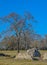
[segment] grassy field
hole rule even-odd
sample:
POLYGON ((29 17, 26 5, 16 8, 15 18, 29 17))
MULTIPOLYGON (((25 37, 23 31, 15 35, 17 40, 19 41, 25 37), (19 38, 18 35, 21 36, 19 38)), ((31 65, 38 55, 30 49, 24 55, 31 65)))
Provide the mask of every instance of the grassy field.
MULTIPOLYGON (((47 65, 47 62, 45 61, 39 61, 27 60, 17 60, 13 58, 5 57, 0 57, 0 65, 47 65)), ((17 54, 17 51, 0 51, 0 53, 3 53, 13 56, 17 54)), ((41 53, 42 54, 46 52, 47 52, 47 51, 40 51, 41 53)), ((22 51, 21 50, 21 52, 22 52, 22 51)), ((24 51, 23 50, 23 52, 24 52, 24 51)))

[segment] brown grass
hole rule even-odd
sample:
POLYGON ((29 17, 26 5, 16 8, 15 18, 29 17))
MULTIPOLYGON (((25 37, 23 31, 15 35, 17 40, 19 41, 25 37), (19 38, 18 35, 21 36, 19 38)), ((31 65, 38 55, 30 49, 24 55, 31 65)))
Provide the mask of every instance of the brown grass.
MULTIPOLYGON (((17 60, 13 58, 5 57, 0 57, 0 65, 47 65, 47 62, 45 61, 38 61, 26 60, 17 60)), ((17 51, 0 51, 0 53, 3 53, 13 56, 17 54, 17 51)), ((47 51, 42 51, 44 50, 40 51, 41 53, 42 54, 46 52, 47 52, 47 51)), ((25 51, 20 51, 23 52, 25 51)))

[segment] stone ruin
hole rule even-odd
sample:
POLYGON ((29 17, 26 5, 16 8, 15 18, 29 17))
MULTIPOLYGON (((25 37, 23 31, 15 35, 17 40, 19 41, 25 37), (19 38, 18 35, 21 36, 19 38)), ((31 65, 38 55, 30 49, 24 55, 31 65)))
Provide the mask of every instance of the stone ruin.
POLYGON ((15 59, 27 59, 31 60, 32 59, 30 55, 29 54, 25 52, 26 53, 19 53, 16 57, 15 59))
POLYGON ((42 56, 42 60, 47 60, 47 53, 44 53, 42 56))
POLYGON ((41 56, 41 55, 38 49, 36 48, 31 48, 33 49, 29 49, 24 53, 19 53, 16 57, 15 59, 30 59, 31 61, 31 59, 35 60, 39 60, 41 56))
POLYGON ((38 49, 37 48, 34 48, 27 50, 27 52, 31 57, 33 60, 39 60, 41 56, 41 55, 38 49))

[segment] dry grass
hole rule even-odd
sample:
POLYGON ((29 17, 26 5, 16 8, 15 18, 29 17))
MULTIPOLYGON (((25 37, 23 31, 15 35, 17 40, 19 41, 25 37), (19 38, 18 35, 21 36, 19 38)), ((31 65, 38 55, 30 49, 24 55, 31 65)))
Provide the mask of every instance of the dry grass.
MULTIPOLYGON (((10 58, 6 57, 8 58, 4 57, 0 57, 0 65, 47 65, 47 62, 45 61, 38 61, 26 60, 15 60, 14 58, 10 58)), ((0 51, 0 53, 4 53, 12 56, 17 54, 17 51, 0 51)), ((40 51, 41 53, 42 54, 46 52, 47 52, 47 51, 40 51)), ((21 52, 22 52, 22 51, 21 50, 21 52)), ((24 52, 24 51, 23 50, 23 52, 24 52)))

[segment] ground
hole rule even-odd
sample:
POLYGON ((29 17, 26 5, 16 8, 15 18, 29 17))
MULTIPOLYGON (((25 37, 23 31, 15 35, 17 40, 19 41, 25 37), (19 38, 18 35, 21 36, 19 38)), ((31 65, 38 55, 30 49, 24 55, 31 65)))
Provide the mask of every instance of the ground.
MULTIPOLYGON (((17 60, 13 58, 4 57, 0 57, 0 65, 47 65, 47 62, 45 61, 39 61, 27 60, 17 60)), ((3 53, 13 56, 17 54, 17 51, 0 51, 0 53, 3 53)), ((46 52, 47 52, 47 51, 40 51, 41 53, 42 54, 46 52)), ((21 50, 21 52, 22 52, 22 51, 21 50)), ((23 50, 23 52, 24 52, 24 51, 23 50)))

